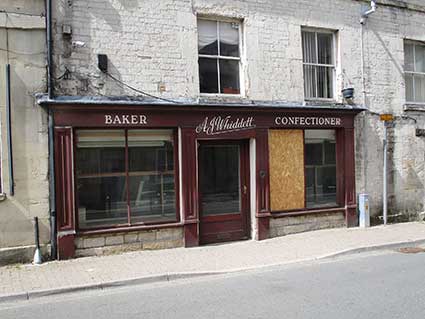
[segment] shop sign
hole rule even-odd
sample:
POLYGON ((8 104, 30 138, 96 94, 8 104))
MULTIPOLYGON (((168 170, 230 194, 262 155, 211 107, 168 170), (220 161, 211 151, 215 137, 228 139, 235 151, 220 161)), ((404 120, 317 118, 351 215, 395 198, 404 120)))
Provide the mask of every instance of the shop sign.
POLYGON ((279 116, 275 118, 275 124, 279 126, 307 126, 305 127, 312 126, 341 126, 342 122, 342 119, 338 117, 330 117, 296 116, 279 116))
POLYGON ((394 116, 391 114, 380 114, 380 120, 382 121, 389 122, 394 120, 394 116))
POLYGON ((196 133, 203 133, 207 135, 216 135, 226 133, 234 132, 243 130, 252 129, 256 127, 253 117, 240 117, 234 118, 231 116, 221 117, 223 116, 215 116, 211 118, 207 117, 196 127, 196 133))
POLYGON ((104 116, 105 120, 105 124, 108 125, 147 125, 147 116, 145 115, 115 115, 107 114, 104 116))

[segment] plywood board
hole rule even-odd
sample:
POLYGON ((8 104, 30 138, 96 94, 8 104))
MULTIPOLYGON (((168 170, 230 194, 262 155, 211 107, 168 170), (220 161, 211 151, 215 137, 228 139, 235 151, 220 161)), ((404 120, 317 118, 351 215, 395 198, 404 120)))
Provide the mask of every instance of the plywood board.
POLYGON ((304 208, 305 204, 304 161, 304 143, 303 130, 269 130, 269 147, 270 181, 270 189, 271 211, 281 211, 299 209, 304 208))

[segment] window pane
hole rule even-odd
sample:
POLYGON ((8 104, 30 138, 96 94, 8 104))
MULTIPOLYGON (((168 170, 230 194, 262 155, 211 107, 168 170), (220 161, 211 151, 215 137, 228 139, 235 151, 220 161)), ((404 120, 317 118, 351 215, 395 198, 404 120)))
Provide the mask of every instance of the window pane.
POLYGON ((199 64, 200 86, 200 93, 218 93, 218 79, 217 64, 217 60, 215 59, 199 58, 199 64))
POLYGON ((405 78, 406 94, 406 101, 414 102, 414 90, 413 79, 413 75, 411 74, 405 74, 405 78))
POLYGON ((317 167, 317 174, 320 178, 317 179, 316 192, 316 196, 315 203, 312 205, 319 206, 317 205, 336 204, 336 166, 325 166, 321 167, 317 167))
POLYGON ((415 94, 415 102, 425 102, 425 76, 423 75, 416 75, 414 76, 415 94))
POLYGON ((333 34, 317 33, 318 56, 318 63, 321 64, 333 64, 333 34))
POLYGON ((308 63, 317 63, 317 58, 316 43, 315 34, 316 33, 312 32, 303 31, 302 34, 302 40, 303 58, 303 62, 308 63))
POLYGON ((335 130, 305 130, 305 143, 306 168, 306 195, 307 207, 333 206, 336 205, 336 157, 335 130))
POLYGON ((220 59, 220 77, 221 93, 228 94, 240 94, 239 79, 239 61, 231 60, 226 60, 220 59))
POLYGON ((306 147, 305 151, 306 161, 306 165, 321 165, 323 164, 322 145, 321 143, 306 143, 305 147, 306 147))
POLYGON ((173 138, 171 130, 128 130, 128 137, 129 177, 129 186, 131 217, 131 223, 149 222, 176 221, 174 173, 173 138))
POLYGON ((315 201, 315 192, 316 194, 315 187, 316 183, 315 172, 315 167, 310 167, 306 168, 306 199, 307 203, 310 203, 315 201))
POLYGON ((413 49, 414 51, 414 46, 411 44, 405 43, 404 47, 405 59, 405 71, 414 71, 414 54, 413 49))
POLYGON ((220 22, 219 25, 220 52, 220 56, 228 56, 239 57, 239 23, 234 23, 220 22))
POLYGON ((305 97, 308 98, 312 98, 317 97, 316 84, 316 67, 314 66, 308 65, 304 65, 304 85, 305 97))
POLYGON ((92 228, 127 223, 127 198, 125 164, 125 135, 124 130, 78 130, 77 135, 76 166, 76 170, 79 224, 80 228, 92 228))
POLYGON ((217 28, 217 21, 202 20, 198 20, 198 50, 199 54, 214 55, 218 55, 218 49, 217 28))
POLYGON ((416 45, 415 48, 415 72, 421 72, 425 73, 425 46, 420 45, 416 45))
POLYGON ((336 144, 325 140, 324 143, 324 153, 325 157, 324 164, 336 164, 336 144))
POLYGON ((318 96, 316 97, 323 98, 332 98, 333 96, 333 68, 331 67, 326 67, 318 66, 317 69, 317 84, 318 96))
POLYGON ((202 216, 235 213, 240 212, 240 172, 239 163, 240 149, 238 145, 202 145, 199 149, 199 161, 200 165, 199 174, 201 209, 202 216))

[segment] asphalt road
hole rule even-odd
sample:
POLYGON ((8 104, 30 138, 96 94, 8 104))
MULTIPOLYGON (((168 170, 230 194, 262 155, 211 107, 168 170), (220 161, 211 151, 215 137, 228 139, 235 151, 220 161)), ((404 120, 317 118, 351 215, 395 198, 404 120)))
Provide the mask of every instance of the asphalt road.
POLYGON ((144 318, 265 318, 336 318, 340 319, 359 318, 396 318, 421 319, 425 318, 425 253, 413 254, 387 253, 358 255, 332 260, 292 265, 228 275, 181 280, 169 282, 77 293, 7 304, 0 304, 0 319, 35 318, 81 318, 85 319, 94 318, 144 318))

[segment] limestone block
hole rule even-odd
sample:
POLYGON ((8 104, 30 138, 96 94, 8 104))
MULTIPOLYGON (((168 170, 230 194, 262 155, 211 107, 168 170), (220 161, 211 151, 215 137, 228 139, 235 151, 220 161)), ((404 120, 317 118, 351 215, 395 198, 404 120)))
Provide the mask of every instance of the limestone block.
POLYGON ((124 235, 120 234, 121 235, 111 236, 107 236, 105 240, 105 244, 106 246, 113 245, 119 245, 124 243, 124 235))
POLYGON ((146 231, 138 233, 138 241, 143 242, 151 242, 156 240, 156 232, 154 231, 146 231))
POLYGON ((178 239, 182 238, 183 234, 182 229, 180 228, 167 228, 165 229, 160 229, 156 234, 156 239, 159 240, 174 239, 178 239))
POLYGON ((142 245, 144 250, 149 250, 166 249, 171 248, 182 247, 183 245, 183 239, 178 239, 174 240, 171 240, 159 241, 147 243, 143 243, 143 245, 142 245))
POLYGON ((138 242, 138 234, 136 233, 127 233, 129 234, 124 234, 124 242, 127 243, 133 243, 138 242))
POLYGON ((105 244, 105 238, 103 237, 86 237, 88 238, 84 238, 84 245, 83 243, 84 248, 90 248, 103 247, 105 244))
POLYGON ((74 243, 75 241, 75 245, 76 249, 80 249, 84 248, 84 238, 78 237, 76 237, 74 243))

